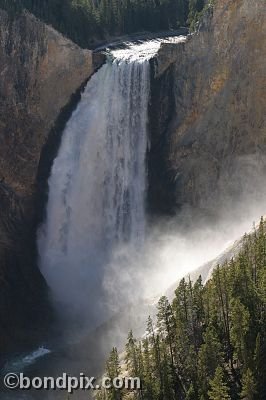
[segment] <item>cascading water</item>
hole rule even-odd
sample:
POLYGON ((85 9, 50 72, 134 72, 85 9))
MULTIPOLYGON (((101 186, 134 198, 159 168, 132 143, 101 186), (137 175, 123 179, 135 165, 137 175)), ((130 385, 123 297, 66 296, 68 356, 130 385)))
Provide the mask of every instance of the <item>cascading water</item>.
MULTIPOLYGON (((41 269, 57 301, 76 313, 88 311, 101 295, 103 274, 114 249, 124 243, 131 246, 139 246, 143 240, 145 228, 145 198, 146 176, 147 125, 150 77, 149 72, 149 59, 159 47, 160 42, 153 41, 136 46, 132 45, 126 49, 113 51, 107 62, 89 81, 78 106, 68 123, 63 134, 61 146, 57 157, 54 162, 49 183, 49 195, 46 221, 39 233, 39 248, 41 269)), ((95 316, 90 315, 91 321, 98 313, 98 309, 95 316)))

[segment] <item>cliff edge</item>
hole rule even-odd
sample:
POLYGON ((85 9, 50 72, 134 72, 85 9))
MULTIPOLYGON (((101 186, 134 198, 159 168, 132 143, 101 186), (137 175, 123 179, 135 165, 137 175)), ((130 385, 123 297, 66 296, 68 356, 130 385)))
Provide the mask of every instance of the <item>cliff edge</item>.
POLYGON ((265 77, 266 63, 265 46, 266 34, 265 3, 259 0, 218 0, 206 11, 197 33, 190 35, 185 43, 162 45, 158 55, 153 61, 152 101, 150 110, 151 120, 150 183, 150 202, 153 210, 157 212, 175 212, 187 206, 216 214, 221 210, 229 209, 234 203, 243 201, 258 204, 265 198, 266 146, 265 110, 266 106, 265 77))
POLYGON ((44 147, 56 132, 55 125, 61 112, 69 103, 72 95, 79 90, 96 68, 91 51, 83 50, 53 29, 26 12, 12 19, 5 11, 0 10, 0 176, 0 352, 14 350, 18 346, 32 343, 40 332, 33 333, 35 328, 49 320, 48 291, 43 278, 37 267, 37 256, 35 236, 38 212, 39 191, 43 189, 38 182, 39 164, 44 147))

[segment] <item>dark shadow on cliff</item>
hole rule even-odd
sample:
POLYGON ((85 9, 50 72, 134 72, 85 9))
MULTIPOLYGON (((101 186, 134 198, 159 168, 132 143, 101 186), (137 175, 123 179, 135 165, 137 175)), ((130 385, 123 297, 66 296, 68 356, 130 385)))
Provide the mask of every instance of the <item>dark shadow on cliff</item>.
POLYGON ((151 87, 149 107, 149 134, 150 146, 147 154, 148 174, 148 199, 147 197, 148 210, 151 214, 158 215, 162 214, 171 216, 175 214, 174 203, 175 205, 175 197, 174 188, 171 181, 171 177, 167 170, 168 142, 167 138, 169 126, 175 109, 174 89, 172 84, 173 70, 172 64, 160 78, 155 79, 155 72, 157 64, 156 57, 150 60, 151 72, 151 87))
MULTIPOLYGON (((37 197, 36 202, 37 216, 35 229, 37 230, 38 226, 45 220, 46 214, 46 206, 49 193, 48 180, 50 175, 53 162, 57 155, 61 142, 63 132, 72 114, 76 109, 87 84, 91 77, 83 82, 83 83, 71 97, 67 105, 63 107, 55 122, 55 123, 49 133, 48 138, 42 150, 38 167, 36 182, 37 188, 37 197)), ((94 67, 94 72, 95 74, 105 61, 105 55, 98 53, 93 55, 94 67)))

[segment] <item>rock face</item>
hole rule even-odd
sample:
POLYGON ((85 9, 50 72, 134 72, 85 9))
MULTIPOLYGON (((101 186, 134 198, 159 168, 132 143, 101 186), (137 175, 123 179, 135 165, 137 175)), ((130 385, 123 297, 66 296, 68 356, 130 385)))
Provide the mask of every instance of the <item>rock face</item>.
POLYGON ((151 116, 150 187, 150 203, 155 212, 174 211, 185 205, 210 211, 218 207, 227 207, 229 203, 250 195, 253 201, 259 201, 259 197, 266 193, 262 187, 266 170, 266 147, 265 108, 266 104, 265 83, 266 58, 265 53, 265 3, 260 0, 220 0, 215 3, 215 7, 207 12, 202 22, 198 33, 188 37, 185 43, 162 45, 157 58, 153 60, 154 77, 152 87, 151 116))
POLYGON ((46 164, 44 148, 47 143, 53 141, 58 123, 62 125, 63 119, 58 117, 63 108, 65 113, 70 110, 69 104, 72 95, 81 88, 97 66, 92 57, 92 52, 83 50, 51 28, 42 23, 26 12, 12 20, 5 11, 0 10, 0 353, 15 348, 14 344, 18 345, 33 342, 33 334, 28 334, 41 321, 45 322, 49 316, 47 312, 47 287, 37 267, 37 258, 35 244, 35 234, 38 215, 37 204, 40 198, 40 185, 43 171, 47 172, 49 168, 46 164))
MULTIPOLYGON (((151 89, 150 120, 151 144, 149 155, 149 203, 153 211, 171 213, 185 206, 211 210, 247 194, 259 196, 264 195, 265 187, 261 183, 266 173, 265 90, 265 3, 261 0, 219 0, 212 11, 208 12, 202 22, 198 33, 189 37, 184 43, 162 45, 158 55, 152 62, 153 74, 151 89)), ((37 267, 36 230, 44 197, 49 169, 60 140, 60 131, 78 97, 79 90, 102 61, 93 59, 92 53, 81 49, 52 29, 26 13, 11 20, 5 12, 0 10, 0 354, 7 351, 34 341, 34 329, 51 318, 48 305, 48 290, 41 274, 37 267)))

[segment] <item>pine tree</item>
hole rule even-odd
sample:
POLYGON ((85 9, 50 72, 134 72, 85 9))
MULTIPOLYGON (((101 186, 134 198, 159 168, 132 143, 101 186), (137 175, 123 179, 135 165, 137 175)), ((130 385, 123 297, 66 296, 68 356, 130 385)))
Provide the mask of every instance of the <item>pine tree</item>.
POLYGON ((154 365, 152 357, 152 352, 151 347, 150 347, 148 338, 146 337, 143 341, 143 375, 143 380, 145 383, 145 387, 142 389, 144 390, 143 397, 147 400, 155 400, 156 396, 159 392, 158 384, 158 380, 154 379, 154 365))
POLYGON ((243 375, 241 383, 242 383, 241 399, 250 400, 254 400, 255 398, 256 393, 257 393, 255 380, 251 370, 249 369, 247 369, 247 370, 243 375))
POLYGON ((201 347, 199 352, 198 361, 198 380, 199 390, 202 396, 206 399, 208 393, 210 380, 214 378, 214 374, 218 367, 220 367, 223 363, 223 358, 222 347, 218 337, 212 326, 208 327, 204 336, 204 342, 201 347))
MULTIPOLYGON (((185 392, 182 382, 180 378, 178 368, 177 370, 176 355, 175 357, 176 350, 175 346, 176 342, 176 321, 173 312, 172 308, 166 296, 162 296, 158 303, 158 308, 157 321, 158 329, 168 348, 169 359, 170 363, 170 368, 172 377, 173 385, 176 396, 182 398, 185 392)), ((164 358, 165 362, 164 364, 166 369, 166 352, 164 358)))
MULTIPOLYGON (((116 347, 114 347, 111 352, 108 360, 106 364, 106 371, 108 378, 112 380, 120 375, 121 371, 121 369, 119 361, 119 357, 118 352, 116 347)), ((105 395, 107 400, 122 400, 122 395, 121 391, 113 387, 107 390, 103 390, 101 394, 103 397, 103 399, 105 395)))
POLYGON ((197 393, 194 386, 192 385, 194 384, 191 384, 186 394, 186 400, 197 400, 198 398, 197 393))
POLYGON ((208 391, 209 399, 212 400, 230 400, 229 389, 225 379, 225 375, 223 370, 220 366, 216 369, 214 377, 210 382, 210 390, 208 391))
POLYGON ((249 328, 250 315, 248 311, 240 301, 241 300, 232 298, 230 306, 231 310, 230 315, 231 324, 230 330, 232 342, 235 350, 237 362, 241 364, 247 363, 247 351, 246 336, 248 332, 249 328))
POLYGON ((137 348, 137 341, 134 337, 131 329, 128 336, 128 340, 126 344, 126 359, 127 369, 131 376, 138 376, 139 371, 138 367, 137 348))
POLYGON ((257 334, 255 350, 254 352, 255 376, 257 382, 258 396, 259 400, 262 400, 266 398, 266 384, 265 386, 266 378, 266 348, 265 331, 265 327, 263 333, 260 332, 257 334))
MULTIPOLYGON (((129 369, 138 373, 142 380, 143 388, 139 395, 142 400, 202 400, 251 399, 262 400, 266 399, 266 334, 265 291, 260 279, 265 273, 264 256, 264 250, 266 243, 265 222, 263 219, 263 228, 245 236, 241 253, 230 262, 226 262, 215 270, 212 277, 203 288, 200 277, 193 286, 192 281, 181 280, 171 305, 165 296, 159 300, 156 330, 151 317, 148 318, 146 338, 138 344, 130 331, 126 348, 129 369), (257 268, 254 273, 254 262, 257 268)), ((136 400, 138 394, 131 393, 136 400)), ((106 400, 106 396, 99 399, 106 400)))

